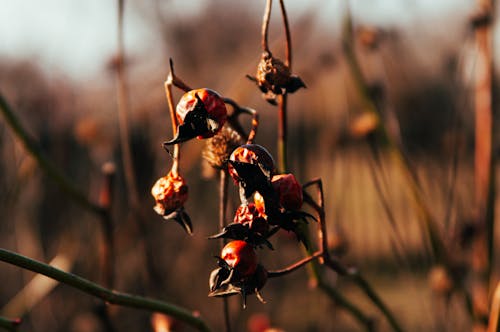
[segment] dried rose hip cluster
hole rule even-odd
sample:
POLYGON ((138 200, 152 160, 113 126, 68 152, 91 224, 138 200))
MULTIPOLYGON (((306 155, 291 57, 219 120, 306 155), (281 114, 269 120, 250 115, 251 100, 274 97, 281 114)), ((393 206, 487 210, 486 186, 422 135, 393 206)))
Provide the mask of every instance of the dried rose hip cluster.
POLYGON ((235 212, 233 222, 223 228, 221 232, 211 237, 233 239, 224 248, 218 260, 219 267, 212 272, 210 279, 210 296, 228 296, 240 293, 245 301, 246 295, 256 293, 260 299, 259 291, 267 279, 267 270, 257 263, 255 249, 264 246, 274 249, 268 239, 280 229, 294 232, 299 240, 303 240, 298 227, 309 215, 300 211, 303 200, 301 186, 292 174, 274 174, 274 160, 265 148, 256 144, 246 144, 235 149, 229 158, 228 171, 235 183, 239 186, 241 204, 235 212), (248 202, 253 196, 254 202, 248 202))

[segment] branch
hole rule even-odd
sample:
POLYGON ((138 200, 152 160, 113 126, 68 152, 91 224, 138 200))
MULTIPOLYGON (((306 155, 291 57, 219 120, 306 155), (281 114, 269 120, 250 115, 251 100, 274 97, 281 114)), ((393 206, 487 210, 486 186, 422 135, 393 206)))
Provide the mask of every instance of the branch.
POLYGON ((3 96, 0 93, 0 111, 3 115, 7 124, 21 142, 28 153, 37 161, 39 166, 69 197, 78 204, 89 211, 98 215, 103 214, 103 209, 98 205, 90 201, 85 194, 80 191, 73 182, 58 169, 52 163, 43 153, 40 147, 34 138, 30 136, 12 110, 10 106, 3 96))
POLYGON ((92 296, 97 297, 109 303, 140 309, 161 312, 174 317, 179 320, 184 322, 200 331, 209 332, 210 330, 204 321, 191 312, 184 308, 165 302, 149 298, 119 292, 105 288, 88 280, 73 274, 65 272, 46 264, 29 258, 2 248, 0 248, 0 260, 13 265, 47 276, 72 287, 80 290, 92 296))

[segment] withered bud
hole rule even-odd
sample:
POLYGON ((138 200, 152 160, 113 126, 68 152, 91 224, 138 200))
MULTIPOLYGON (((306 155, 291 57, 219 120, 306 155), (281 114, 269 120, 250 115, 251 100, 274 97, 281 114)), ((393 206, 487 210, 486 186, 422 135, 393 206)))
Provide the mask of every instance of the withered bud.
POLYGON ((188 187, 184 179, 180 175, 169 172, 169 174, 159 179, 151 189, 151 193, 156 202, 154 209, 159 215, 164 216, 169 214, 178 209, 182 208, 188 197, 188 187))
POLYGON ((248 78, 256 82, 261 91, 264 93, 264 98, 270 103, 274 105, 276 104, 276 96, 294 92, 300 88, 306 87, 303 81, 297 76, 291 74, 289 67, 284 64, 280 59, 274 58, 270 52, 263 52, 257 70, 256 78, 248 76, 248 78))
POLYGON ((213 167, 219 169, 225 169, 227 166, 227 161, 232 151, 237 147, 245 143, 244 138, 236 131, 227 125, 224 125, 222 129, 216 135, 209 139, 208 139, 205 147, 202 153, 203 158, 213 167))

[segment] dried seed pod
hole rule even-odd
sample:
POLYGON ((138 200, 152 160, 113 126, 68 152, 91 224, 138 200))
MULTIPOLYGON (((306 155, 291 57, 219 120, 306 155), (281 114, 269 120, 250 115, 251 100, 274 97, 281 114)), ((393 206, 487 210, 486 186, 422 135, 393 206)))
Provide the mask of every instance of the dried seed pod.
POLYGON ((298 76, 290 74, 290 69, 281 60, 276 58, 269 52, 263 52, 257 70, 256 77, 246 76, 256 82, 258 86, 263 93, 266 100, 270 103, 274 105, 276 104, 276 95, 282 95, 286 93, 292 93, 301 88, 306 87, 303 81, 298 76))
POLYGON ((188 187, 184 179, 180 175, 169 172, 167 176, 160 178, 151 189, 151 193, 156 202, 154 209, 160 216, 166 216, 178 209, 182 208, 188 197, 188 187))
POLYGON ((176 108, 176 114, 179 124, 176 135, 172 140, 164 143, 164 145, 169 145, 181 143, 197 137, 199 139, 210 138, 220 131, 227 119, 227 110, 223 98, 216 92, 210 89, 204 88, 188 91, 182 96, 176 108))
POLYGON ((236 148, 241 145, 245 142, 244 138, 236 131, 229 126, 228 125, 224 125, 219 133, 207 140, 205 148, 202 152, 202 155, 207 162, 213 167, 219 169, 225 169, 227 166, 227 161, 232 151, 236 148))
MULTIPOLYGON (((274 161, 272 157, 268 151, 263 147, 257 144, 247 144, 238 147, 231 153, 230 157, 230 161, 242 164, 247 164, 256 165, 264 173, 266 177, 271 178, 272 174, 274 170, 274 161)), ((231 162, 228 166, 229 173, 233 179, 237 182, 242 180, 243 174, 239 174, 231 162)))

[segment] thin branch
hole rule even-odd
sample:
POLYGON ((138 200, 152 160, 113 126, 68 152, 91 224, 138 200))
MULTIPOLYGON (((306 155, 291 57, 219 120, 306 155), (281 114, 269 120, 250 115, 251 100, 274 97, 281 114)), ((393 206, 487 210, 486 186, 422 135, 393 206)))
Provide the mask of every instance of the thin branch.
POLYGON ((284 3, 284 0, 279 0, 282 15, 284 28, 286 37, 285 52, 285 65, 289 68, 290 72, 292 68, 292 47, 291 36, 288 19, 284 3))
MULTIPOLYGON (((433 217, 423 197, 422 189, 419 182, 418 177, 405 154, 389 133, 383 121, 378 121, 379 125, 376 129, 377 138, 388 146, 392 157, 402 171, 408 183, 417 211, 421 217, 422 225, 428 237, 431 246, 432 252, 436 260, 447 265, 449 260, 447 251, 436 221, 433 217)), ((344 55, 345 57, 356 87, 359 92, 366 109, 373 113, 380 119, 382 115, 382 111, 378 106, 370 92, 364 76, 355 53, 353 43, 353 36, 351 15, 348 10, 343 25, 343 33, 342 42, 344 55)))
POLYGON ((271 12, 272 4, 272 0, 267 0, 266 3, 265 12, 263 17, 262 32, 262 40, 261 42, 263 51, 266 52, 270 53, 268 42, 268 35, 269 27, 271 12))
POLYGON ((357 285, 380 311, 386 318, 394 331, 399 332, 403 331, 395 317, 371 286, 358 271, 358 270, 346 267, 339 261, 330 256, 327 248, 327 236, 326 223, 324 209, 324 196, 322 188, 322 183, 321 179, 317 179, 304 184, 303 188, 307 188, 313 185, 317 185, 318 189, 318 202, 314 201, 310 195, 304 190, 304 202, 310 205, 316 212, 318 216, 319 229, 318 230, 318 239, 323 252, 324 265, 328 267, 342 276, 346 277, 357 285))
POLYGON ((288 136, 287 125, 288 122, 287 117, 287 93, 278 96, 278 140, 277 144, 278 156, 278 173, 286 173, 288 168, 287 165, 287 140, 288 136))
MULTIPOLYGON (((168 75, 167 79, 164 84, 170 115, 171 117, 172 133, 175 138, 176 132, 177 134, 178 121, 175 109, 174 100, 173 102, 172 85, 174 84, 175 78, 174 72, 173 63, 172 59, 169 60, 170 66, 170 71, 168 75)), ((175 143, 174 147, 173 160, 173 164, 171 170, 173 175, 177 175, 179 171, 180 149, 180 145, 175 143)))
MULTIPOLYGON (((226 218, 228 186, 228 175, 226 169, 220 169, 219 188, 219 229, 223 229, 226 225, 226 218)), ((228 297, 223 297, 223 310, 225 326, 225 332, 231 332, 231 326, 229 308, 228 297)), ((224 239, 220 239, 220 247, 222 248, 224 245, 224 239)))
POLYGON ((51 266, 5 249, 0 248, 0 261, 8 263, 34 272, 39 273, 84 292, 90 295, 101 299, 109 303, 140 309, 161 312, 174 317, 179 320, 184 322, 200 331, 210 331, 205 322, 190 311, 184 308, 165 302, 149 298, 119 292, 105 288, 88 280, 73 274, 62 271, 51 266))
POLYGON ((103 165, 102 170, 104 177, 99 196, 99 203, 106 213, 102 213, 101 222, 101 228, 103 236, 103 240, 101 242, 101 260, 100 265, 103 276, 103 286, 110 288, 114 288, 114 283, 115 275, 114 271, 115 265, 114 259, 115 255, 114 247, 113 222, 111 214, 112 205, 114 193, 114 189, 115 165, 112 163, 107 163, 103 165))
POLYGON ((258 127, 260 123, 259 120, 259 115, 257 111, 251 108, 247 107, 243 107, 230 98, 224 97, 224 103, 231 105, 235 111, 228 118, 229 123, 240 135, 248 137, 246 144, 252 144, 254 140, 257 133, 258 127), (240 114, 247 114, 252 116, 251 123, 251 127, 250 132, 246 136, 242 127, 237 120, 240 114))
POLYGON ((118 0, 118 29, 117 38, 118 50, 117 48, 118 64, 116 67, 117 93, 117 105, 119 121, 120 143, 122 151, 122 160, 124 169, 126 184, 130 202, 133 208, 136 209, 139 204, 139 197, 135 177, 135 173, 132 156, 131 146, 129 140, 130 136, 128 115, 129 117, 129 93, 125 68, 125 61, 124 41, 123 34, 124 0, 118 0))
POLYGON ((300 268, 306 264, 317 258, 321 257, 324 253, 321 251, 317 251, 311 255, 300 260, 293 264, 285 268, 279 270, 269 271, 268 272, 268 276, 269 278, 280 277, 287 274, 291 273, 300 268))
POLYGON ((53 164, 44 154, 40 147, 34 138, 30 136, 12 110, 5 98, 0 93, 0 110, 5 119, 7 124, 21 142, 26 150, 37 162, 40 167, 47 175, 50 178, 75 202, 81 206, 94 214, 101 215, 103 212, 102 208, 98 205, 90 201, 87 196, 80 191, 73 182, 58 169, 53 164))

